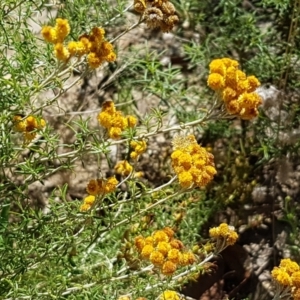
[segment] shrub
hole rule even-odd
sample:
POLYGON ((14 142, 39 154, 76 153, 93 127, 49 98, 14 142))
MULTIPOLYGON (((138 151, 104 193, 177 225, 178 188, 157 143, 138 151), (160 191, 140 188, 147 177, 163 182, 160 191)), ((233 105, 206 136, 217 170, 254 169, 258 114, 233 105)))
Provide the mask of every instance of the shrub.
MULTIPOLYGON (((248 201, 259 186, 255 168, 286 157, 297 157, 299 145, 298 103, 292 97, 299 88, 299 72, 298 1, 256 1, 246 3, 239 1, 203 1, 135 0, 127 8, 124 0, 116 2, 84 0, 51 4, 46 1, 24 2, 4 1, 0 22, 3 33, 1 37, 0 74, 1 118, 0 153, 1 167, 0 180, 0 294, 3 299, 170 299, 184 299, 181 289, 184 284, 213 269, 209 261, 238 240, 238 234, 233 227, 224 222, 205 231, 203 226, 219 210, 232 204, 239 205, 248 201), (278 89, 266 89, 261 83, 277 84, 278 89), (205 234, 209 234, 207 243, 198 244, 205 234), (256 158, 256 165, 249 163, 252 153, 256 158), (221 139, 221 150, 214 147, 221 139), (279 43, 273 47, 274 36, 279 43)), ((286 293, 297 299, 297 271, 288 274, 282 263, 271 274, 280 286, 274 297, 279 297, 286 293)), ((283 219, 292 224, 295 256, 299 255, 297 237, 299 233, 296 212, 285 206, 283 219)))

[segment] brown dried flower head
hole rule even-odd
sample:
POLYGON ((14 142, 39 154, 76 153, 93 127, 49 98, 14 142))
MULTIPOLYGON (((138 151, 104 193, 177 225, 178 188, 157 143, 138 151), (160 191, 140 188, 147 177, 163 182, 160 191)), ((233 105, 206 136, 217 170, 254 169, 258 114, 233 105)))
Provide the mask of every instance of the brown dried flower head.
POLYGON ((162 3, 162 4, 160 8, 164 14, 170 15, 174 15, 176 11, 174 5, 170 2, 166 2, 162 3))
POLYGON ((173 29, 174 25, 178 23, 179 19, 176 13, 175 6, 168 0, 134 0, 134 8, 136 12, 142 14, 142 17, 149 28, 156 28, 160 27, 163 32, 168 32, 173 29))
POLYGON ((160 27, 161 24, 163 20, 163 14, 161 10, 155 7, 151 7, 153 8, 147 8, 144 13, 145 22, 149 28, 155 28, 160 27))
POLYGON ((147 6, 146 5, 145 1, 143 0, 134 0, 134 10, 137 12, 142 14, 142 12, 143 14, 147 6))

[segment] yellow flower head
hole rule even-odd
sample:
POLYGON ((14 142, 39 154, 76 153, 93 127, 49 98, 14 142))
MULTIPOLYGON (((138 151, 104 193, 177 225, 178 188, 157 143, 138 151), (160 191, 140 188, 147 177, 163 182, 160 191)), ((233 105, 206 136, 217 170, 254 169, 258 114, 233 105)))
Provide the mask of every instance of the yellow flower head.
POLYGON ((221 59, 225 66, 227 68, 231 67, 238 68, 239 64, 237 61, 229 58, 223 58, 221 59))
POLYGON ((97 181, 98 180, 92 179, 91 179, 87 185, 86 190, 89 195, 91 195, 96 196, 99 192, 99 187, 97 181))
POLYGON ((168 252, 168 260, 169 260, 176 264, 179 264, 182 258, 182 253, 177 249, 174 248, 172 249, 168 252))
POLYGON ((180 300, 180 298, 178 294, 175 291, 167 290, 165 291, 160 295, 159 300, 180 300))
POLYGON ((165 227, 164 229, 163 227, 163 231, 168 235, 170 241, 172 239, 175 233, 173 229, 169 227, 165 227))
POLYGON ((190 153, 183 152, 182 151, 180 156, 179 156, 177 160, 177 164, 183 167, 185 170, 189 170, 192 166, 193 162, 193 159, 190 153))
POLYGON ((26 144, 32 141, 36 136, 36 132, 25 132, 23 133, 24 135, 24 143, 26 144))
POLYGON ((128 127, 132 127, 136 123, 136 119, 132 116, 128 116, 124 117, 121 111, 116 110, 113 101, 107 101, 103 103, 101 112, 98 115, 98 120, 101 126, 105 127, 108 131, 108 134, 110 138, 114 139, 118 139, 121 135, 123 130, 127 128, 128 127))
POLYGON ((99 27, 94 27, 91 32, 91 37, 92 37, 98 41, 100 42, 101 41, 104 39, 105 31, 103 28, 99 27))
POLYGON ((49 26, 44 26, 41 31, 43 37, 47 42, 55 44, 55 42, 56 44, 58 39, 56 30, 53 27, 49 26))
POLYGON ((237 99, 238 95, 237 91, 236 91, 233 89, 229 87, 226 87, 222 92, 222 97, 225 102, 226 103, 231 101, 235 99, 237 99))
POLYGON ((151 236, 149 236, 145 238, 145 243, 148 245, 153 245, 154 241, 153 242, 153 237, 151 236))
POLYGON ((153 239, 153 242, 155 246, 160 242, 169 242, 169 238, 165 231, 161 230, 159 230, 155 231, 152 235, 153 239))
POLYGON ((77 56, 81 57, 83 55, 88 53, 89 49, 87 44, 81 41, 72 41, 68 43, 68 47, 67 48, 71 56, 77 56))
POLYGON ((195 263, 196 258, 192 251, 183 251, 184 247, 183 243, 179 240, 173 238, 174 232, 170 227, 166 227, 161 230, 157 230, 152 233, 152 235, 145 238, 141 236, 135 237, 134 243, 138 251, 143 259, 148 260, 158 269, 160 270, 163 275, 170 276, 177 270, 177 266, 186 266, 195 263))
POLYGON ((146 244, 144 237, 140 235, 141 236, 137 236, 134 241, 134 243, 139 252, 141 252, 143 248, 146 244))
POLYGON ((94 204, 95 200, 95 196, 91 195, 90 195, 86 197, 85 196, 84 203, 89 205, 92 206, 94 204))
POLYGON ((83 203, 80 207, 80 211, 83 212, 84 212, 90 209, 94 203, 95 201, 95 196, 90 195, 84 198, 83 203))
POLYGON ((103 189, 104 189, 104 193, 110 193, 114 191, 115 191, 116 188, 118 183, 119 183, 117 179, 113 176, 113 177, 108 178, 105 183, 103 189))
POLYGON ((56 19, 56 24, 54 29, 56 30, 57 37, 57 41, 58 43, 62 43, 63 41, 70 32, 70 26, 67 19, 63 19, 60 18, 56 19))
POLYGON ((146 151, 147 147, 146 141, 144 140, 140 140, 142 141, 132 141, 131 140, 130 145, 134 150, 131 154, 131 158, 135 159, 139 156, 146 151))
POLYGON ((87 59, 89 66, 93 69, 98 68, 104 61, 103 57, 99 56, 98 55, 98 54, 94 52, 90 52, 87 57, 87 59))
POLYGON ((192 187, 193 183, 194 183, 192 174, 190 172, 186 171, 183 171, 178 174, 178 179, 180 184, 182 188, 187 188, 185 189, 192 187))
POLYGON ((271 273, 272 277, 280 284, 284 286, 290 286, 291 284, 291 279, 289 274, 285 271, 279 267, 274 267, 274 268, 271 273))
POLYGON ((297 289, 294 289, 292 293, 293 299, 294 300, 300 300, 300 288, 295 288, 297 289))
POLYGON ((254 93, 245 93, 241 95, 238 99, 238 103, 240 110, 238 113, 241 119, 248 120, 252 119, 258 115, 258 106, 262 103, 262 99, 261 98, 257 93, 253 92, 254 93))
POLYGON ((247 77, 248 85, 249 86, 247 92, 250 93, 255 91, 260 85, 260 83, 258 79, 254 76, 249 76, 247 77))
POLYGON ((26 123, 26 131, 29 132, 34 131, 38 127, 36 118, 33 116, 28 116, 25 121, 26 123))
POLYGON ((223 77, 224 76, 226 75, 226 67, 222 59, 214 59, 209 65, 210 72, 211 74, 215 73, 218 74, 223 77))
POLYGON ((108 129, 111 128, 113 123, 111 122, 113 121, 112 114, 106 111, 101 111, 98 115, 98 120, 101 126, 102 126, 108 129))
POLYGON ((41 128, 45 127, 46 123, 44 119, 38 119, 35 117, 30 115, 25 119, 21 119, 23 118, 19 115, 15 115, 13 119, 14 125, 14 130, 18 132, 23 132, 24 144, 27 144, 33 140, 36 136, 36 130, 43 129, 41 128))
POLYGON ((239 80, 237 83, 236 89, 237 93, 237 94, 241 94, 246 93, 249 89, 249 84, 248 80, 239 80))
POLYGON ((291 276, 292 284, 294 287, 299 288, 300 288, 300 271, 297 271, 293 272, 291 276))
POLYGON ((127 160, 122 160, 124 161, 120 161, 116 164, 115 169, 114 167, 116 173, 121 175, 123 176, 127 176, 133 171, 133 167, 131 166, 127 160))
POLYGON ((162 270, 161 268, 162 274, 163 274, 167 276, 169 276, 173 275, 173 274, 176 270, 177 269, 177 265, 171 261, 168 260, 164 262, 162 266, 162 270))
POLYGON ((290 275, 295 272, 299 271, 300 269, 299 265, 295 262, 288 258, 286 259, 282 259, 279 266, 282 270, 283 269, 290 275))
POLYGON ((242 71, 240 70, 236 70, 236 74, 238 79, 238 81, 245 81, 249 82, 246 80, 247 78, 246 74, 242 71))
POLYGON ((127 126, 131 128, 135 127, 137 123, 137 121, 136 117, 130 115, 126 117, 127 122, 127 126))
POLYGON ((151 254, 154 250, 154 247, 151 245, 147 245, 147 244, 142 248, 141 255, 144 259, 149 259, 149 258, 151 254))
POLYGON ((105 101, 102 106, 102 111, 104 111, 111 114, 112 115, 114 115, 116 112, 117 111, 113 101, 105 101))
POLYGON ((26 121, 24 120, 22 120, 22 116, 18 115, 17 115, 13 117, 13 121, 14 127, 13 127, 16 132, 25 132, 26 130, 26 121))
POLYGON ((104 61, 112 62, 116 60, 116 55, 113 49, 113 45, 107 41, 104 40, 104 38, 105 32, 103 28, 102 28, 97 27, 93 28, 91 33, 88 37, 89 45, 88 43, 88 48, 91 52, 88 56, 88 62, 91 68, 96 68, 100 66, 104 61))
POLYGON ((176 292, 167 290, 168 291, 165 291, 160 295, 159 300, 180 300, 180 298, 176 292))
POLYGON ((120 111, 116 111, 114 115, 113 114, 112 123, 114 127, 116 127, 121 128, 119 129, 124 130, 127 126, 126 118, 124 118, 122 112, 120 111))
POLYGON ((234 231, 231 231, 228 236, 226 240, 227 244, 230 245, 234 245, 236 242, 238 238, 238 234, 234 231))
POLYGON ((114 52, 110 52, 105 58, 106 61, 109 62, 114 62, 115 61, 117 57, 115 53, 114 52))
POLYGON ((230 87, 235 90, 236 90, 236 88, 238 80, 237 71, 235 67, 228 67, 226 71, 225 83, 226 87, 230 87))
POLYGON ((225 88, 225 80, 223 76, 217 73, 213 73, 208 75, 207 85, 212 89, 216 91, 221 90, 225 88))
POLYGON ((156 250, 155 250, 150 254, 149 259, 153 265, 157 266, 161 266, 164 262, 164 255, 160 252, 156 250))
POLYGON ((171 247, 169 243, 164 241, 162 241, 158 243, 156 247, 157 251, 161 252, 165 258, 168 254, 168 253, 171 249, 171 247))
POLYGON ((191 265, 196 262, 196 260, 195 256, 192 252, 188 251, 190 252, 186 252, 182 253, 182 254, 180 258, 180 265, 184 266, 191 265))
POLYGON ((171 247, 175 249, 179 249, 180 250, 184 248, 184 246, 182 242, 180 240, 176 239, 172 239, 170 242, 171 247))
POLYGON ((97 54, 100 56, 106 57, 107 56, 112 52, 113 52, 113 45, 110 43, 106 41, 103 41, 101 44, 100 48, 98 49, 97 54))
POLYGON ((88 211, 91 207, 92 206, 86 203, 83 203, 80 207, 80 209, 79 207, 80 212, 84 212, 88 211))
POLYGON ((54 53, 57 59, 66 62, 70 57, 70 53, 66 47, 61 43, 56 43, 54 49, 54 53))
MULTIPOLYGON (((237 114, 241 113, 240 102, 237 100, 233 100, 225 104, 228 113, 234 115, 239 115, 237 114)), ((245 115, 245 108, 243 112, 245 115)))
POLYGON ((108 134, 111 139, 115 139, 115 140, 120 138, 122 133, 122 129, 118 127, 111 127, 108 132, 108 134))
POLYGON ((226 242, 226 247, 229 245, 233 245, 236 241, 238 238, 238 234, 235 232, 233 227, 225 223, 221 223, 219 227, 215 227, 210 229, 209 232, 210 237, 215 239, 218 240, 222 240, 226 242))
POLYGON ((260 97, 257 93, 243 93, 238 99, 239 102, 241 107, 246 107, 244 108, 250 109, 256 107, 262 103, 262 101, 260 97))

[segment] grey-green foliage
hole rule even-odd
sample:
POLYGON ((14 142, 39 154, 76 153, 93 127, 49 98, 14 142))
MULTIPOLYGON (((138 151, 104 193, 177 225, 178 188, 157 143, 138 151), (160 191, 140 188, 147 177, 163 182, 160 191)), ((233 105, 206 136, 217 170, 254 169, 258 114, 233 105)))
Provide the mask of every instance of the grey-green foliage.
MULTIPOLYGON (((149 278, 138 276, 122 281, 112 281, 120 269, 126 266, 125 259, 115 255, 127 241, 124 236, 131 220, 132 213, 141 210, 152 201, 149 195, 138 196, 146 190, 142 184, 136 188, 133 181, 130 191, 131 200, 122 209, 121 215, 116 206, 88 216, 77 213, 79 201, 66 201, 66 186, 59 187, 49 194, 50 211, 46 214, 29 202, 28 185, 36 180, 43 183, 49 173, 56 171, 56 167, 50 163, 57 159, 56 149, 59 144, 59 134, 47 128, 40 142, 32 145, 21 163, 17 160, 23 148, 16 143, 17 135, 13 133, 11 120, 14 115, 32 111, 43 112, 32 101, 37 94, 45 90, 60 89, 65 80, 56 79, 41 87, 40 85, 57 67, 52 48, 33 33, 27 21, 35 21, 42 11, 48 11, 48 17, 43 23, 53 25, 56 17, 69 18, 72 29, 71 38, 78 39, 77 33, 85 33, 95 26, 104 26, 110 39, 123 30, 126 14, 122 12, 128 3, 124 1, 62 1, 57 7, 46 1, 4 1, 4 8, 0 13, 0 111, 0 160, 1 164, 0 185, 0 297, 16 299, 25 296, 34 299, 114 299, 130 288, 138 296, 154 297, 152 293, 142 294, 146 284, 154 281, 153 277, 149 278), (7 175, 13 171, 15 177, 22 175, 25 180, 16 182, 7 175), (125 219, 124 227, 114 226, 125 219)), ((208 108, 213 94, 206 87, 208 64, 213 58, 232 57, 238 60, 247 73, 256 75, 262 83, 279 84, 284 70, 289 74, 285 88, 290 91, 299 88, 299 37, 295 36, 292 46, 287 54, 288 28, 292 7, 291 2, 270 0, 254 1, 223 0, 219 1, 174 0, 181 22, 173 33, 182 49, 179 65, 163 65, 160 60, 165 50, 150 49, 153 45, 148 42, 149 51, 139 53, 133 46, 126 55, 130 58, 130 64, 119 74, 111 85, 118 103, 134 101, 133 90, 141 90, 146 96, 155 95, 166 112, 171 108, 181 122, 193 120, 200 114, 199 108, 208 108), (190 112, 185 109, 189 106, 194 107, 190 112)), ((278 147, 276 136, 272 139, 264 136, 264 129, 270 127, 270 121, 263 114, 257 123, 253 140, 248 139, 244 122, 241 130, 234 130, 227 121, 213 122, 202 129, 202 141, 210 143, 225 138, 235 147, 234 151, 245 151, 238 145, 245 143, 247 154, 257 152, 260 160, 266 162, 276 156, 285 155, 292 148, 296 154, 299 149, 299 143, 291 147, 278 147)), ((177 226, 182 240, 197 242, 199 228, 221 205, 213 190, 209 193, 195 191, 192 196, 204 202, 192 204, 184 222, 177 226)), ((67 126, 74 131, 75 142, 67 147, 81 158, 89 151, 97 156, 101 154, 108 157, 109 149, 105 140, 97 138, 97 133, 89 130, 88 121, 80 118, 67 126)), ((173 213, 178 213, 176 206, 170 204, 164 208, 156 207, 152 213, 157 215, 154 226, 172 225, 170 220, 173 213)), ((221 174, 217 181, 224 198, 229 198, 222 186, 230 186, 231 178, 222 177, 222 170, 217 170, 221 174)), ((104 205, 110 205, 123 198, 121 193, 105 198, 104 205)), ((65 160, 61 159, 59 168, 72 170, 73 162, 71 157, 65 160)), ((294 127, 299 126, 299 117, 295 113, 294 127)), ((191 195, 187 195, 176 200, 178 205, 191 195)), ((299 105, 287 106, 287 110, 292 107, 298 113, 299 105)), ((121 66, 117 63, 111 67, 112 72, 121 66)), ((134 132, 128 131, 127 137, 132 138, 134 132)), ((124 104, 124 111, 130 111, 130 107, 124 104)), ((234 158, 225 165, 233 164, 234 158)), ((153 38, 149 29, 148 38, 153 38)), ((152 228, 147 228, 150 235, 152 228)))

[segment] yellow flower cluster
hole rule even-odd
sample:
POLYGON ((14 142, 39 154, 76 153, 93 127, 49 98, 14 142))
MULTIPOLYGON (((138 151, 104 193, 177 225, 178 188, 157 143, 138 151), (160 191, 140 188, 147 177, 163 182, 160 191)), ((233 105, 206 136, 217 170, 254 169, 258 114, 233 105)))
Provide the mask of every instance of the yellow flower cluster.
POLYGON ((13 117, 14 128, 15 131, 24 133, 23 134, 24 140, 25 145, 26 144, 32 141, 36 136, 36 130, 39 130, 45 127, 46 123, 44 119, 37 119, 36 117, 32 116, 31 115, 24 119, 19 115, 17 115, 13 117))
POLYGON ((68 22, 68 20, 59 18, 56 19, 56 24, 54 27, 50 26, 45 26, 43 27, 41 32, 45 40, 53 44, 61 44, 68 35, 70 32, 70 26, 68 22))
POLYGON ((273 279, 281 285, 283 289, 290 287, 293 297, 294 300, 299 300, 300 298, 300 268, 298 264, 290 259, 282 259, 280 263, 279 267, 274 267, 274 268, 271 273, 273 279))
MULTIPOLYGON (((123 160, 118 162, 117 163, 114 168, 116 174, 123 175, 121 176, 126 176, 130 175, 133 171, 133 167, 127 160, 123 160)), ((134 172, 133 175, 134 178, 139 178, 143 176, 145 174, 141 171, 137 172, 134 172)))
POLYGON ((185 136, 179 135, 174 137, 173 142, 173 146, 174 150, 171 156, 172 162, 172 166, 178 177, 180 185, 184 188, 189 188, 195 185, 196 186, 201 187, 206 185, 212 180, 214 175, 216 174, 216 170, 214 164, 214 156, 210 153, 204 148, 199 145, 193 135, 185 136))
POLYGON ((86 190, 89 195, 83 200, 83 204, 79 207, 81 212, 89 210, 93 205, 95 201, 95 196, 100 195, 104 195, 112 192, 115 190, 118 183, 118 180, 113 176, 114 177, 110 177, 107 179, 99 179, 101 178, 95 179, 91 179, 87 185, 86 190))
POLYGON ((116 174, 118 174, 123 176, 127 176, 133 171, 133 167, 127 160, 124 160, 120 161, 116 164, 114 169, 115 169, 116 174))
POLYGON ((113 48, 112 44, 108 42, 104 39, 105 32, 103 28, 96 27, 92 29, 91 33, 80 36, 78 41, 70 41, 67 46, 63 45, 64 40, 70 32, 70 26, 68 20, 57 18, 55 27, 48 26, 44 26, 41 32, 43 36, 46 41, 54 44, 54 52, 57 59, 66 62, 72 57, 80 57, 87 54, 87 59, 88 63, 91 68, 96 68, 100 66, 104 61, 111 62, 116 61, 116 55, 113 48))
POLYGON ((80 211, 83 212, 90 210, 93 205, 95 201, 95 196, 91 195, 90 195, 86 197, 85 197, 83 201, 83 203, 80 207, 80 211))
POLYGON ((176 16, 176 11, 174 5, 170 1, 166 0, 134 0, 134 7, 135 11, 141 14, 149 28, 156 28, 160 27, 163 32, 168 32, 178 23, 179 19, 177 15, 176 16))
POLYGON ((180 300, 179 294, 174 291, 168 290, 167 290, 165 291, 160 295, 159 300, 180 300))
POLYGON ((146 141, 144 140, 140 140, 142 141, 132 141, 131 140, 130 145, 133 149, 134 150, 130 153, 130 157, 135 160, 142 154, 146 151, 147 147, 146 141))
POLYGON ((245 73, 238 69, 238 61, 227 58, 223 58, 221 59, 216 59, 211 62, 209 67, 210 71, 207 82, 208 86, 217 92, 224 101, 226 109, 229 114, 239 116, 241 119, 248 120, 252 119, 258 115, 258 107, 262 102, 261 98, 255 91, 260 85, 259 80, 254 76, 249 76, 247 77, 245 73))
POLYGON ((107 101, 103 103, 101 112, 98 115, 98 120, 100 124, 108 130, 108 134, 110 138, 114 139, 118 139, 120 137, 123 130, 129 127, 132 128, 137 124, 137 119, 133 116, 129 115, 124 117, 121 111, 116 110, 115 106, 113 102, 114 101, 107 101))
POLYGON ((218 252, 219 252, 226 248, 227 246, 235 244, 235 243, 238 238, 238 234, 235 232, 233 227, 225 223, 223 223, 219 225, 221 226, 210 228, 209 233, 210 237, 217 240, 217 245, 216 247, 218 252))
POLYGON ((118 183, 118 180, 113 176, 114 177, 110 177, 107 179, 103 179, 97 178, 99 179, 94 179, 90 180, 88 184, 86 189, 88 194, 90 195, 94 195, 95 196, 101 194, 107 194, 112 192, 115 190, 118 183))
POLYGON ((186 266, 195 263, 196 259, 194 255, 191 251, 184 251, 184 247, 183 243, 179 240, 174 238, 174 232, 171 228, 167 227, 163 229, 155 231, 152 235, 145 238, 141 235, 135 238, 135 245, 138 251, 143 259, 148 260, 155 266, 161 270, 162 274, 170 276, 176 271, 178 266, 186 266))

